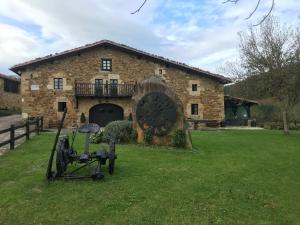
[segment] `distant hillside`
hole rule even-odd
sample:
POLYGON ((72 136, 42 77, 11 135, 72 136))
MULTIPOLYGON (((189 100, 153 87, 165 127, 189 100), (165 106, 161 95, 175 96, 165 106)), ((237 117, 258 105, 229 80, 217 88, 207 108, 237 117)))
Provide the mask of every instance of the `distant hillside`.
POLYGON ((259 76, 253 76, 237 83, 231 85, 225 86, 224 90, 225 94, 237 97, 239 97, 256 100, 262 100, 267 98, 271 98, 273 97, 267 94, 266 94, 264 82, 266 81, 259 76))
MULTIPOLYGON (((267 84, 264 84, 265 80, 258 76, 253 76, 248 78, 243 81, 230 85, 224 87, 225 94, 230 95, 236 97, 240 97, 253 100, 257 100, 259 102, 259 106, 253 107, 251 111, 252 111, 252 116, 262 123, 267 122, 274 122, 281 121, 281 111, 279 103, 271 96, 266 93, 267 84)), ((289 112, 289 120, 292 122, 300 122, 300 102, 289 112)))

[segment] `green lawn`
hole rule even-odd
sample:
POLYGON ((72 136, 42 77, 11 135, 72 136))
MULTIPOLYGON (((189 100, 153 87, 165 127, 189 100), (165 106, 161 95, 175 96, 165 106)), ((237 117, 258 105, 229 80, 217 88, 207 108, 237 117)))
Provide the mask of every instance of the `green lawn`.
MULTIPOLYGON (((281 132, 275 131, 222 131, 218 132, 193 132, 193 141, 195 149, 191 151, 162 148, 155 148, 132 145, 117 145, 118 156, 115 174, 111 177, 105 170, 105 180, 100 182, 86 181, 58 181, 48 184, 44 178, 51 146, 54 138, 54 134, 44 134, 32 139, 16 149, 0 157, 0 224, 36 224, 69 225, 82 224, 86 225, 97 224, 114 224, 119 225, 134 224, 173 224, 226 224, 230 225, 239 224, 255 225, 300 224, 300 132, 294 132, 289 136, 283 136, 281 132)), ((83 137, 79 137, 76 144, 77 150, 83 146, 83 137)))

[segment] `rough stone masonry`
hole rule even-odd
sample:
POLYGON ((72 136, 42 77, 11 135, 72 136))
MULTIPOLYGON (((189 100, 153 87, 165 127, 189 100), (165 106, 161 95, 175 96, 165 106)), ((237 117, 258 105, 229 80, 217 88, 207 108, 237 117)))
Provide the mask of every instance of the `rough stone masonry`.
POLYGON ((68 113, 65 124, 68 128, 80 124, 80 116, 83 112, 88 121, 91 107, 100 104, 110 103, 122 107, 125 120, 132 114, 132 98, 101 97, 93 96, 77 98, 75 94, 75 83, 87 83, 94 84, 96 79, 102 80, 103 83, 110 82, 116 79, 118 84, 136 84, 154 75, 160 77, 173 92, 177 94, 183 106, 184 115, 187 120, 192 122, 199 121, 222 121, 224 118, 224 93, 223 88, 224 84, 230 82, 227 78, 204 71, 160 57, 152 55, 130 47, 109 41, 100 41, 100 42, 35 60, 17 65, 10 69, 19 74, 21 78, 22 112, 23 117, 30 117, 43 116, 46 127, 56 122, 61 118, 62 114, 58 109, 58 102, 65 102, 68 109, 68 113), (101 63, 102 58, 111 60, 111 69, 104 72, 101 63), (62 78, 62 88, 58 90, 54 89, 54 78, 62 78), (193 112, 192 107, 197 107, 193 112))

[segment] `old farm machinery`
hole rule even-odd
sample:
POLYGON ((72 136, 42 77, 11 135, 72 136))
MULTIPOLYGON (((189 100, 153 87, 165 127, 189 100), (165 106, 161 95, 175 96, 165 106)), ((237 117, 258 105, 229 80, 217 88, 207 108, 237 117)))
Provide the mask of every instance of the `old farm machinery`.
POLYGON ((109 140, 109 150, 101 149, 97 151, 93 152, 89 152, 90 135, 99 131, 100 127, 96 124, 87 124, 80 127, 72 132, 71 144, 67 135, 61 136, 60 135, 63 125, 64 120, 68 109, 65 109, 55 139, 51 153, 48 165, 46 176, 47 180, 53 180, 62 178, 67 179, 81 179, 90 178, 94 180, 101 180, 104 176, 101 172, 101 167, 107 164, 108 160, 108 170, 110 174, 114 174, 115 161, 117 157, 115 151, 115 144, 114 140, 109 140), (85 147, 83 153, 79 154, 73 147, 74 141, 76 137, 77 132, 86 134, 85 147), (96 167, 92 171, 90 175, 82 175, 78 174, 79 171, 93 163, 97 163, 96 167), (56 169, 54 172, 52 168, 54 161, 54 156, 56 156, 55 161, 56 169), (73 170, 69 171, 68 167, 73 170))

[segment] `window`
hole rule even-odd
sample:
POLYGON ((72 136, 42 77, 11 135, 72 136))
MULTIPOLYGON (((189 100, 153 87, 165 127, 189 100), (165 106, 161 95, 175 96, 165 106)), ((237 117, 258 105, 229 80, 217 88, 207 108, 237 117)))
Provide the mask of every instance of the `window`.
POLYGON ((197 91, 197 84, 192 84, 192 91, 197 91))
POLYGON ((63 79, 61 78, 54 78, 54 89, 57 90, 62 90, 63 88, 63 79))
POLYGON ((104 71, 112 71, 112 60, 110 59, 102 59, 102 66, 101 70, 104 71))
POLYGON ((64 112, 64 111, 66 107, 66 102, 58 102, 58 112, 64 112))
POLYGON ((19 83, 11 80, 4 79, 4 91, 7 92, 15 93, 19 93, 19 85, 20 87, 19 83))
POLYGON ((191 114, 194 115, 198 115, 198 104, 191 104, 191 114))

